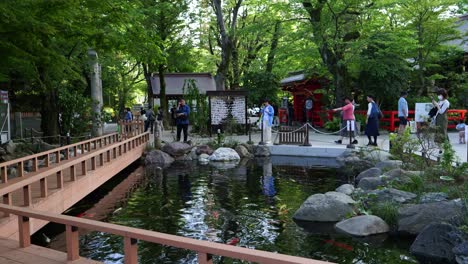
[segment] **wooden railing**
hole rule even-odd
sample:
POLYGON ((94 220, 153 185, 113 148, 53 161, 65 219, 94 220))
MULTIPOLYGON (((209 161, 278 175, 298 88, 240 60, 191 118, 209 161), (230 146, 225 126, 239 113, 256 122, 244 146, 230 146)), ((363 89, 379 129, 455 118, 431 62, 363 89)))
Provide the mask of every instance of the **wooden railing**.
POLYGON ((173 235, 113 224, 100 222, 92 220, 62 215, 56 215, 37 211, 26 208, 4 205, 0 204, 0 211, 18 216, 19 238, 19 244, 21 248, 25 248, 31 245, 30 234, 30 218, 52 222, 65 225, 66 235, 66 239, 67 257, 69 261, 79 260, 79 229, 109 233, 115 235, 124 237, 124 260, 126 264, 137 264, 137 247, 138 240, 195 251, 198 256, 198 263, 203 264, 212 263, 212 255, 222 256, 254 262, 260 263, 279 264, 306 264, 324 264, 329 262, 315 260, 263 251, 199 240, 173 235))
POLYGON ((279 144, 284 144, 301 145, 305 145, 306 139, 308 140, 307 137, 308 131, 307 126, 305 127, 300 127, 284 126, 280 126, 279 129, 279 144))
MULTIPOLYGON (((69 169, 70 181, 77 181, 77 167, 81 167, 81 175, 86 175, 88 172, 88 160, 92 161, 90 170, 96 170, 98 160, 101 167, 105 162, 109 162, 113 159, 116 159, 131 150, 149 141, 149 133, 144 133, 137 136, 118 142, 117 139, 117 134, 113 134, 82 142, 46 152, 26 157, 22 159, 13 161, 15 163, 5 163, 0 165, 4 173, 8 165, 22 163, 27 160, 33 160, 33 164, 34 172, 9 181, 5 179, 4 183, 0 185, 0 194, 3 198, 3 204, 12 205, 12 192, 19 190, 23 190, 23 206, 30 206, 32 202, 31 188, 33 183, 39 183, 40 187, 40 197, 45 199, 48 195, 48 183, 47 178, 55 174, 57 178, 57 189, 62 189, 64 185, 64 171, 69 169), (47 156, 45 166, 41 168, 38 165, 38 157, 47 156), (84 155, 75 155, 71 158, 70 149, 76 154, 78 149, 89 152, 84 155), (53 152, 56 156, 55 164, 51 166, 49 158, 53 152), (65 151, 66 160, 61 162, 60 155, 60 150, 65 151)), ((18 167, 22 168, 22 164, 18 167)))
POLYGON ((122 139, 125 139, 144 133, 144 122, 141 120, 136 119, 138 120, 130 121, 130 122, 122 120, 119 122, 119 126, 120 132, 122 139))
POLYGON ((0 188, 9 181, 8 172, 13 169, 16 170, 16 176, 22 178, 29 172, 29 174, 38 172, 44 168, 50 167, 52 163, 58 164, 64 160, 68 160, 72 158, 76 158, 85 153, 114 143, 119 141, 119 135, 116 133, 111 134, 99 137, 73 144, 61 147, 47 151, 6 162, 0 163, 0 179, 2 183, 0 188), (65 157, 61 157, 62 153, 65 157), (26 165, 27 170, 24 169, 26 165))

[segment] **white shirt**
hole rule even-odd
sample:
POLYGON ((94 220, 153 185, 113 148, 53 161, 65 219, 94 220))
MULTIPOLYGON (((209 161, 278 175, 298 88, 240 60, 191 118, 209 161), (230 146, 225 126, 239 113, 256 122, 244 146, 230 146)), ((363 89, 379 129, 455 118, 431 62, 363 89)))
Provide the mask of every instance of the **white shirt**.
POLYGON ((372 103, 368 103, 368 107, 367 116, 370 116, 371 114, 372 107, 372 103))
POLYGON ((440 108, 438 112, 438 114, 444 114, 450 106, 450 104, 448 100, 447 99, 443 99, 445 100, 439 101, 439 103, 438 103, 440 108))

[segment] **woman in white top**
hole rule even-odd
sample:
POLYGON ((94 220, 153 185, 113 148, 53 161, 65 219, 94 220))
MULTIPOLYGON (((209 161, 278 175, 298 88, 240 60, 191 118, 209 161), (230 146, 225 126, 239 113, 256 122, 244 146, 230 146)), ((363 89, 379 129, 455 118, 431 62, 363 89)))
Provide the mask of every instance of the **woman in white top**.
POLYGON ((448 96, 447 91, 444 89, 439 89, 437 92, 439 102, 436 102, 433 98, 432 103, 433 105, 438 108, 438 111, 435 117, 435 121, 436 129, 437 129, 434 141, 439 144, 440 149, 440 145, 444 143, 448 138, 447 134, 448 118, 447 112, 450 106, 450 104, 448 100, 447 101, 448 96))

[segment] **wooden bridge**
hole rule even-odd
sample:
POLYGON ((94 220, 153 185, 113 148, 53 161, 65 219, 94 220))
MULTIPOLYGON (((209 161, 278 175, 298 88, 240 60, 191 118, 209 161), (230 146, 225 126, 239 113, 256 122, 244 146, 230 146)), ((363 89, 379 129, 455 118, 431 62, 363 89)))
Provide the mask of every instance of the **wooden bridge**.
POLYGON ((116 133, 95 138, 0 164, 0 194, 4 201, 0 205, 0 263, 98 263, 91 260, 79 258, 79 230, 106 232, 124 237, 125 263, 137 263, 137 244, 139 240, 197 251, 199 263, 212 263, 212 255, 218 255, 260 263, 304 263, 319 264, 325 262, 227 245, 166 234, 75 217, 62 215, 62 213, 132 163, 140 158, 150 138, 149 133, 143 131, 143 124, 139 122, 123 124, 120 135, 116 133), (67 254, 60 252, 32 245, 29 237, 49 222, 63 224, 66 228, 66 236, 67 254))

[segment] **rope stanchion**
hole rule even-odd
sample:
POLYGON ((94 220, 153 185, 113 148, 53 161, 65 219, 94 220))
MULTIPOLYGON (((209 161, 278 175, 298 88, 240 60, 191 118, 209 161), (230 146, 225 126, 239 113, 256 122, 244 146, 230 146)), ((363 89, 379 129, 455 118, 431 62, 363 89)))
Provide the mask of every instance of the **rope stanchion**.
POLYGON ((333 135, 339 133, 344 130, 348 128, 346 127, 344 127, 338 131, 334 132, 328 133, 323 132, 316 129, 312 126, 310 124, 306 124, 311 128, 317 133, 325 135, 333 135))

